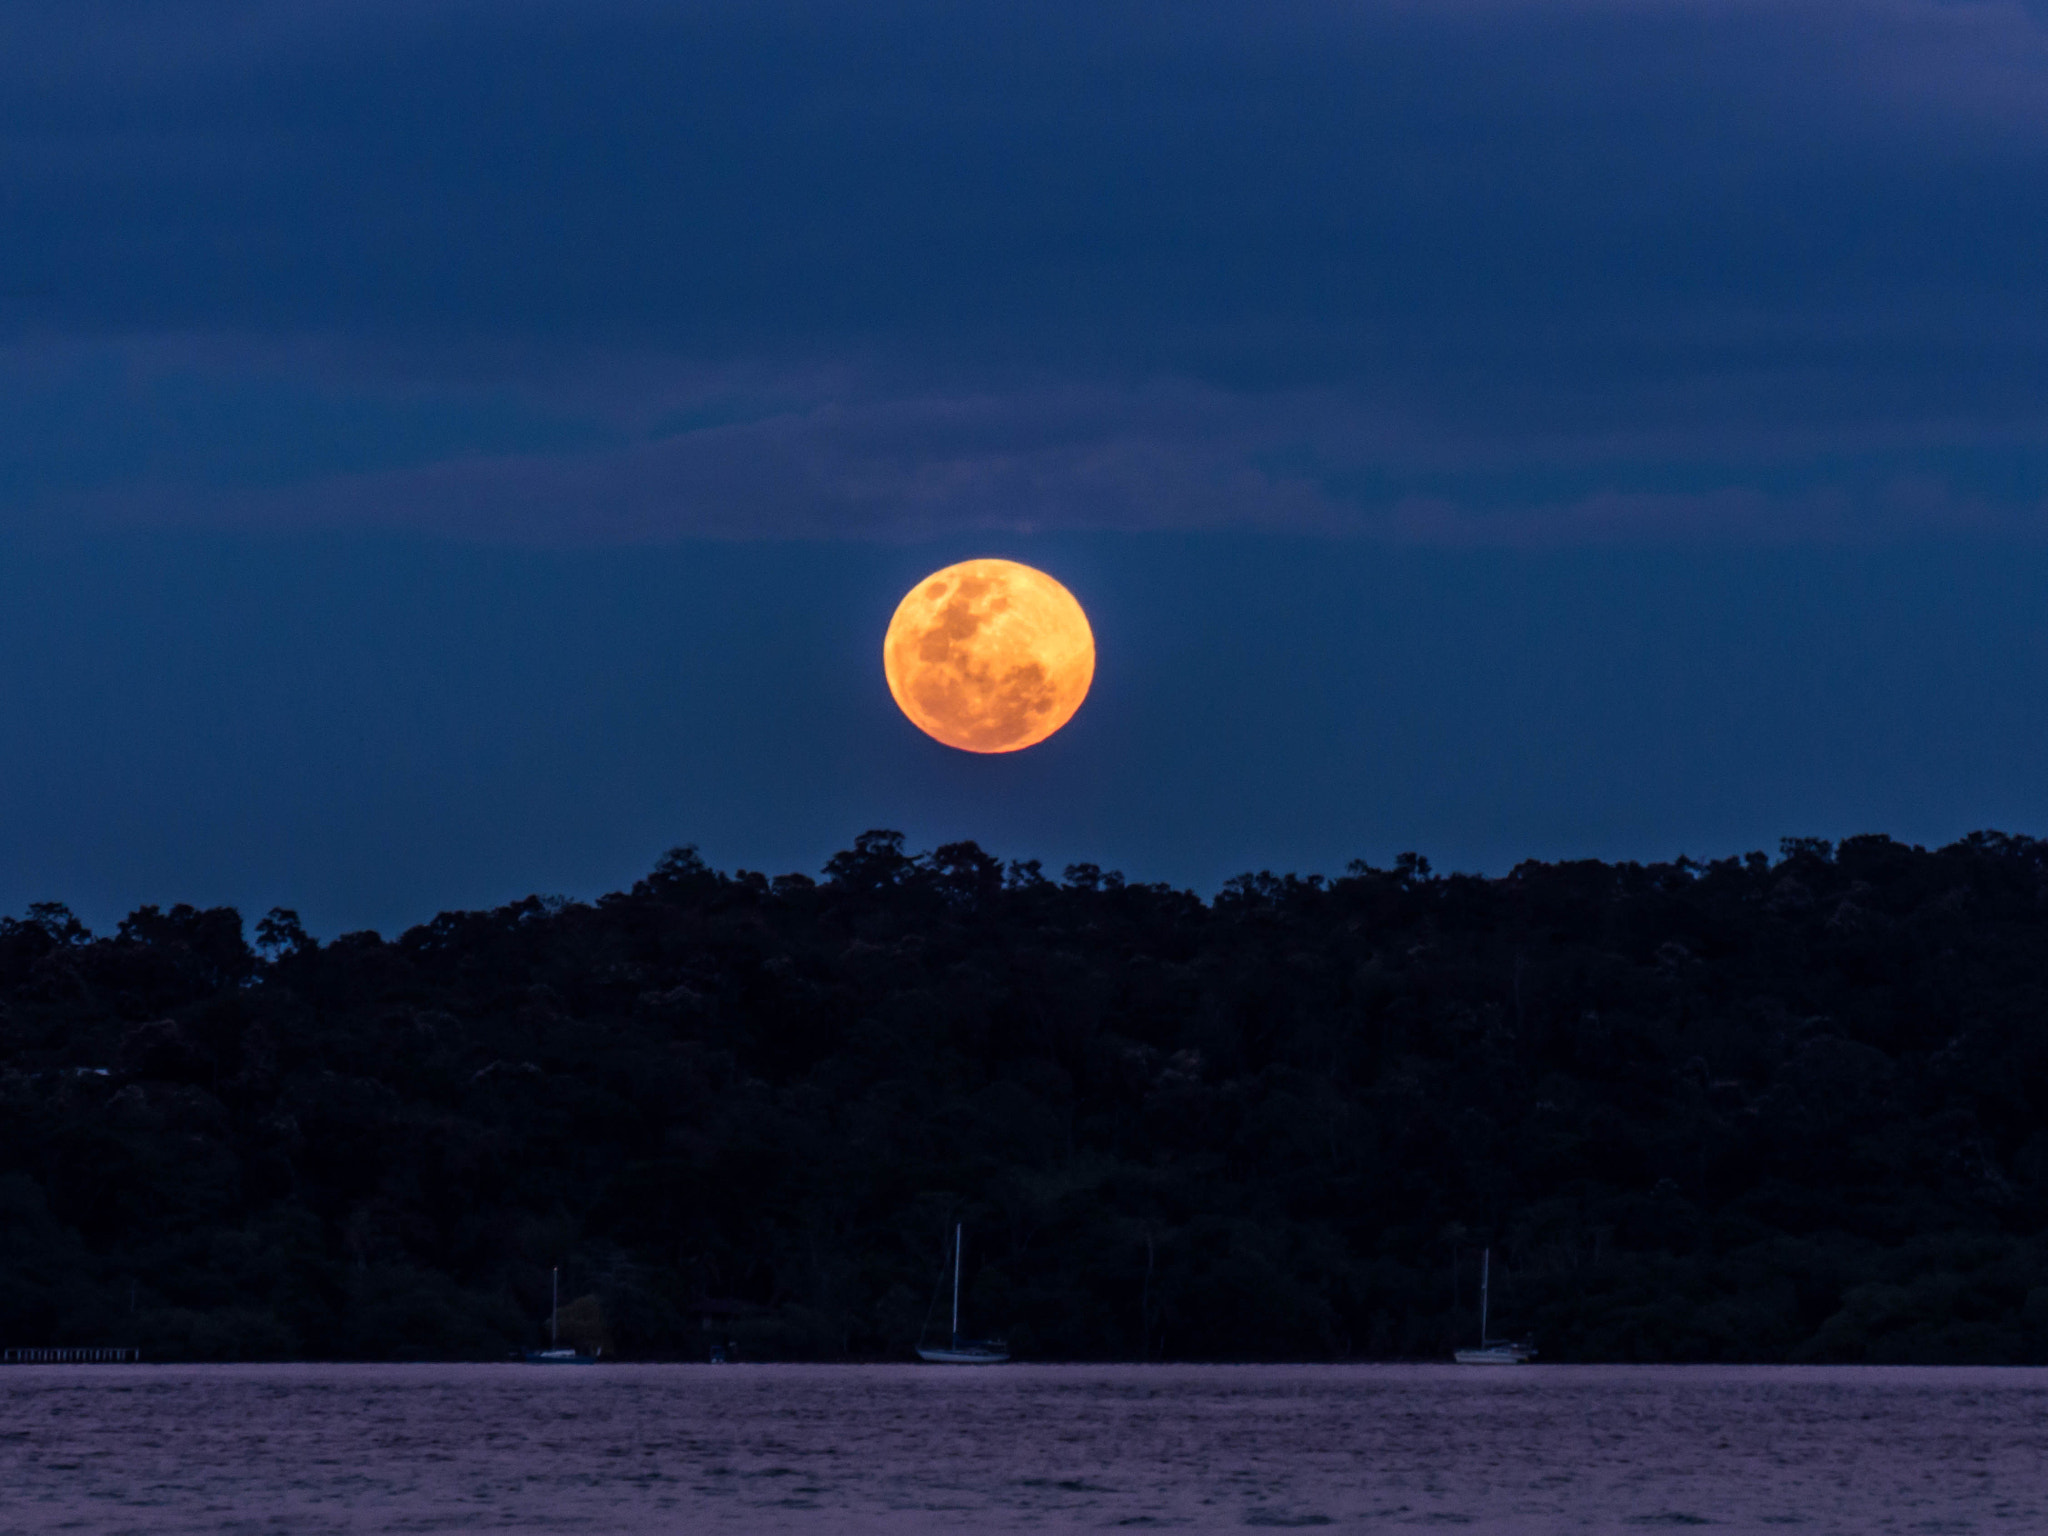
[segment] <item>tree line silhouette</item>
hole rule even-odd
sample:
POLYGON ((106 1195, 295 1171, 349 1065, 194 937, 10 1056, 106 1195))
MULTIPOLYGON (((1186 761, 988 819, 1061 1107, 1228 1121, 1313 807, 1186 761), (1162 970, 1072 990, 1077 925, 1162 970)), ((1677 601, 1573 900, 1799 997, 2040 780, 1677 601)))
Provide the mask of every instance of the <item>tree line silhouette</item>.
POLYGON ((2048 842, 1984 832, 1931 852, 1874 835, 1699 863, 1526 863, 1501 878, 1435 874, 1418 855, 1333 878, 1243 875, 1210 899, 1075 864, 1059 879, 960 842, 920 855, 878 830, 807 877, 718 872, 681 848, 630 889, 588 903, 547 897, 319 943, 281 909, 246 932, 235 910, 143 907, 101 936, 52 903, 0 922, 0 1344, 141 1346, 154 1358, 493 1358, 544 1336, 550 1267, 563 1266, 566 1333, 624 1358, 697 1359, 730 1338, 740 1358, 903 1359, 930 1321, 954 1221, 966 1224, 966 1310, 1024 1359, 1434 1359, 1475 1338, 1479 1250, 1492 1249, 1495 1321, 1558 1360, 2048 1361, 2048 842))

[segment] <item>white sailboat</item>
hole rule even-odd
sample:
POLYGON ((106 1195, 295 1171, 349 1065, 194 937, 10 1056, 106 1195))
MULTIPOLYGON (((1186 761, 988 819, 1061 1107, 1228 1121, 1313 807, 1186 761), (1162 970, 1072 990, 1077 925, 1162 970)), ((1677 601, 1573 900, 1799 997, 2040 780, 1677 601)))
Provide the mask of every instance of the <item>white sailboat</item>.
POLYGON ((562 1347, 559 1342, 559 1267, 551 1269, 551 1297, 550 1346, 547 1350, 527 1351, 524 1356, 526 1363, 543 1364, 595 1364, 599 1355, 584 1355, 573 1347, 562 1347))
POLYGON ((1533 1347, 1509 1341, 1495 1341, 1488 1338, 1488 1318, 1490 1295, 1490 1248, 1483 1250, 1482 1268, 1480 1345, 1476 1348, 1455 1350, 1454 1358, 1457 1363, 1472 1365, 1513 1365, 1527 1362, 1538 1352, 1533 1347))
POLYGON ((964 1224, 956 1224, 951 1337, 947 1347, 929 1347, 920 1342, 915 1352, 927 1363, 962 1365, 986 1365, 1008 1361, 1009 1355, 1006 1344, 1000 1340, 967 1340, 962 1337, 960 1329, 960 1289, 964 1224))

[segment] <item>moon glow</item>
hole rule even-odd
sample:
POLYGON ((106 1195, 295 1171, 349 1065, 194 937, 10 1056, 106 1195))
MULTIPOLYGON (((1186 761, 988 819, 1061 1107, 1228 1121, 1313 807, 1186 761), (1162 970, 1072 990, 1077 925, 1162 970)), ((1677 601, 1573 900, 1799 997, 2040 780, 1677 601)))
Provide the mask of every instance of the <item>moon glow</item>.
POLYGON ((977 753, 1006 753, 1036 745, 1064 726, 1083 702, 1092 681, 1095 653, 1092 631, 1078 602, 1058 581, 1031 567, 1001 559, 977 559, 949 566, 920 581, 899 603, 884 640, 884 668, 891 693, 906 716, 924 732, 946 745, 977 753))

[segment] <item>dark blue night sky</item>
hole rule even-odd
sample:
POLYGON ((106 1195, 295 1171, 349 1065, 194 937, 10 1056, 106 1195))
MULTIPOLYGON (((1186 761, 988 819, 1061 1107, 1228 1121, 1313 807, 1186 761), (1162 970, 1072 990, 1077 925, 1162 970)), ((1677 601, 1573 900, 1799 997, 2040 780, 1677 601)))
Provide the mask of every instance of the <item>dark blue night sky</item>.
POLYGON ((0 912, 56 898, 102 927, 145 900, 297 906, 315 931, 405 927, 447 907, 618 887, 681 842, 723 867, 811 870, 870 825, 1209 889, 1244 868, 1325 870, 1418 848, 1442 867, 1502 871, 1524 857, 1697 858, 1872 830, 1932 843, 1981 827, 2048 832, 2048 7, 1891 0, 1079 4, 215 3, 16 2, 0 19, 0 912), (1016 758, 972 758, 929 743, 893 710, 879 671, 880 634, 902 590, 931 568, 980 553, 1040 564, 1086 604, 1102 647, 1095 693, 1067 732, 1016 758))

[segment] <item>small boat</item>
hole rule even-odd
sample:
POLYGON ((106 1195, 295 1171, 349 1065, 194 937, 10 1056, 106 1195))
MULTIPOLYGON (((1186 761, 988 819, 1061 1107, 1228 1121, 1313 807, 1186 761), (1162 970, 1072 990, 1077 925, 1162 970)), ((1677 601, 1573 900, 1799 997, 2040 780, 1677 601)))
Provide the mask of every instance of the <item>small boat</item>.
POLYGON ((1001 1363, 1010 1359, 1007 1347, 1002 1340, 971 1340, 963 1338, 960 1329, 960 1304, 961 1260, 964 1241, 964 1224, 956 1224, 953 1287, 952 1329, 950 1344, 941 1348, 918 1344, 916 1351, 920 1358, 929 1363, 960 1365, 984 1365, 1001 1363))
POLYGON ((587 1365, 597 1363, 600 1357, 596 1355, 585 1355, 572 1348, 551 1348, 544 1350, 526 1351, 523 1357, 526 1363, 549 1365, 587 1365))
POLYGON ((1471 1365, 1513 1365, 1525 1363, 1537 1352, 1532 1349, 1513 1343, 1499 1343, 1476 1348, 1461 1349, 1454 1352, 1454 1359, 1457 1363, 1471 1365))
POLYGON ((951 1347, 918 1346, 917 1353, 927 1363, 958 1365, 987 1365, 1007 1362, 1010 1357, 1006 1346, 1000 1341, 991 1340, 975 1341, 963 1340, 951 1347))
POLYGON ((1513 1365, 1525 1363, 1538 1352, 1532 1347, 1518 1342, 1490 1340, 1487 1335, 1490 1288, 1490 1248, 1483 1250, 1482 1268, 1480 1345, 1475 1348, 1459 1349, 1454 1352, 1454 1359, 1458 1364, 1475 1365, 1513 1365))
POLYGON ((550 1323, 550 1347, 544 1350, 530 1350, 525 1352, 523 1358, 526 1363, 550 1365, 584 1365, 597 1363, 601 1355, 601 1346, 597 1354, 584 1355, 573 1347, 560 1347, 558 1334, 559 1314, 559 1268, 551 1270, 552 1305, 550 1323))

